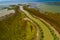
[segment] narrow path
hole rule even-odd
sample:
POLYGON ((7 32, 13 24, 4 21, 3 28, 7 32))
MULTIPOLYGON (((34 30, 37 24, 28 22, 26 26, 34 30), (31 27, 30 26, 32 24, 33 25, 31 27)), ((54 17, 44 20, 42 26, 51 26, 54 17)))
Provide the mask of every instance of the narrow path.
POLYGON ((39 28, 40 26, 43 31, 44 37, 44 39, 42 40, 54 40, 54 36, 52 35, 50 31, 47 27, 43 22, 40 22, 42 21, 36 18, 31 15, 30 14, 30 13, 23 9, 23 6, 20 6, 20 10, 24 12, 26 16, 27 16, 39 25, 39 28))
POLYGON ((34 40, 39 40, 39 34, 40 32, 38 27, 32 20, 28 18, 24 18, 24 20, 29 21, 34 25, 35 25, 35 27, 36 31, 34 40))

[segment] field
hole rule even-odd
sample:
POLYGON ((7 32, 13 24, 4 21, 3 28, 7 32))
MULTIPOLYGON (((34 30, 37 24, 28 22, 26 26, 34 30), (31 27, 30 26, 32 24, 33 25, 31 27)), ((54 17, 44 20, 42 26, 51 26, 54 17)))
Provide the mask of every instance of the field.
POLYGON ((9 10, 14 10, 15 12, 14 13, 10 13, 10 14, 6 15, 5 16, 1 17, 2 19, 0 19, 0 40, 60 40, 60 34, 59 31, 60 31, 60 25, 59 25, 59 21, 58 21, 59 19, 58 18, 56 20, 54 18, 57 18, 54 16, 55 14, 52 16, 52 14, 48 14, 48 13, 46 13, 44 14, 40 12, 40 11, 33 8, 28 8, 29 5, 24 4, 22 5, 21 3, 20 5, 10 5, 10 7, 4 8, 3 10, 6 9, 9 11, 9 10), (53 18, 52 18, 53 17, 53 18), (50 25, 51 24, 51 25, 50 25))
POLYGON ((29 8, 26 6, 25 5, 24 9, 30 12, 32 12, 32 15, 34 15, 38 17, 42 18, 48 22, 57 29, 57 32, 58 30, 60 34, 60 21, 59 23, 60 19, 60 14, 59 13, 55 14, 57 13, 45 12, 44 14, 40 12, 40 11, 33 8, 29 8))

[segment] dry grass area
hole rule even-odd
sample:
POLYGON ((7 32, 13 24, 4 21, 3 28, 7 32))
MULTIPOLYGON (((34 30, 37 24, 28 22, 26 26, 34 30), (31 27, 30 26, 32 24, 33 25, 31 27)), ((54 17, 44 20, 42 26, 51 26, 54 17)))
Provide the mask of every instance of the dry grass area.
POLYGON ((31 13, 33 14, 31 15, 34 15, 43 19, 49 23, 60 33, 60 14, 51 14, 53 13, 47 14, 49 13, 45 14, 47 13, 43 14, 40 12, 38 12, 40 11, 32 8, 28 8, 27 6, 24 6, 24 9, 31 13))
POLYGON ((53 14, 51 13, 46 15, 49 16, 53 19, 60 24, 60 14, 53 14))

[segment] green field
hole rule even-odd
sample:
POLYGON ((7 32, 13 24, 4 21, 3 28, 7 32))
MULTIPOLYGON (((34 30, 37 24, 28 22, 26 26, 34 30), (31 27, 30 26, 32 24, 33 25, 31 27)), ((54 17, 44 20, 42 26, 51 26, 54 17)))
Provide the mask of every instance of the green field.
POLYGON ((23 8, 31 13, 31 14, 44 19, 44 20, 48 22, 53 26, 54 26, 54 28, 58 29, 56 30, 60 32, 60 21, 59 23, 60 19, 60 14, 56 13, 49 12, 45 12, 44 14, 40 12, 40 11, 33 8, 29 8, 26 6, 23 8))
MULTIPOLYGON (((6 16, 7 17, 0 21, 0 40, 60 40, 60 34, 59 34, 59 31, 56 31, 56 29, 52 25, 49 25, 50 23, 48 23, 51 22, 51 23, 55 23, 54 19, 53 18, 50 18, 50 16, 48 17, 48 16, 39 12, 39 11, 32 8, 28 8, 26 5, 24 6, 22 5, 21 7, 20 5, 11 5, 10 7, 12 8, 7 8, 8 10, 14 10, 15 11, 15 13, 6 16), (48 20, 50 21, 48 22, 48 20), (41 18, 43 18, 41 19, 41 18), (44 19, 42 20, 42 19, 44 19), (46 20, 45 20, 46 19, 46 20)), ((59 28, 59 27, 56 27, 56 28, 59 28)), ((58 25, 58 26, 60 26, 58 25)), ((5 16, 4 16, 5 17, 5 16)))

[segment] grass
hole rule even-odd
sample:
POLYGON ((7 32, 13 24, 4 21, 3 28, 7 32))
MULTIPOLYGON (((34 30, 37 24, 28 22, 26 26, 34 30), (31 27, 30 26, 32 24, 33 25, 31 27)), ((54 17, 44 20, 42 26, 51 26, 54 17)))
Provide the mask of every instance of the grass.
POLYGON ((26 16, 23 14, 24 13, 19 10, 20 11, 13 14, 14 15, 11 14, 5 18, 5 19, 0 21, 0 40, 32 40, 30 39, 34 38, 33 34, 34 36, 36 31, 34 25, 27 21, 23 20, 26 16))
MULTIPOLYGON (((28 21, 22 19, 27 18, 25 14, 24 16, 24 13, 19 10, 20 11, 18 11, 12 15, 7 16, 5 19, 0 21, 0 40, 33 40, 33 37, 35 39, 36 30, 35 25, 28 21)), ((48 15, 42 14, 37 10, 36 10, 32 8, 27 8, 27 6, 25 6, 24 9, 30 12, 32 15, 35 15, 44 19, 51 21, 51 22, 56 24, 56 23, 53 18, 50 19, 51 14, 48 18, 48 15), (33 13, 34 14, 32 14, 32 13, 33 13)), ((40 36, 41 38, 39 39, 43 40, 44 36, 43 34, 44 34, 42 29, 39 27, 40 29, 40 36)), ((55 40, 57 40, 59 39, 55 36, 57 35, 54 36, 58 39, 55 40)), ((17 11, 17 8, 16 9, 17 11)), ((55 17, 54 16, 54 18, 55 18, 55 17)))
POLYGON ((48 14, 47 16, 45 12, 45 14, 42 14, 40 11, 33 8, 29 8, 26 6, 24 6, 24 9, 31 13, 31 15, 34 15, 43 19, 49 23, 60 33, 60 24, 59 20, 60 20, 59 14, 55 15, 57 14, 50 14, 46 13, 48 14))
POLYGON ((33 23, 33 25, 29 22, 27 22, 26 31, 26 40, 30 40, 35 37, 36 29, 34 25, 33 23))
POLYGON ((7 15, 7 18, 1 21, 0 22, 0 40, 11 40, 9 39, 14 40, 21 40, 19 39, 23 40, 24 36, 23 38, 24 32, 23 28, 25 28, 21 26, 24 25, 24 21, 22 21, 22 18, 26 17, 23 15, 25 14, 22 14, 18 13, 20 14, 16 13, 14 14, 13 15, 8 17, 7 15), (19 35, 20 35, 20 36, 19 37, 19 35))
POLYGON ((44 14, 50 17, 60 24, 59 20, 60 22, 60 14, 56 13, 57 14, 51 13, 47 14, 49 13, 44 14))

